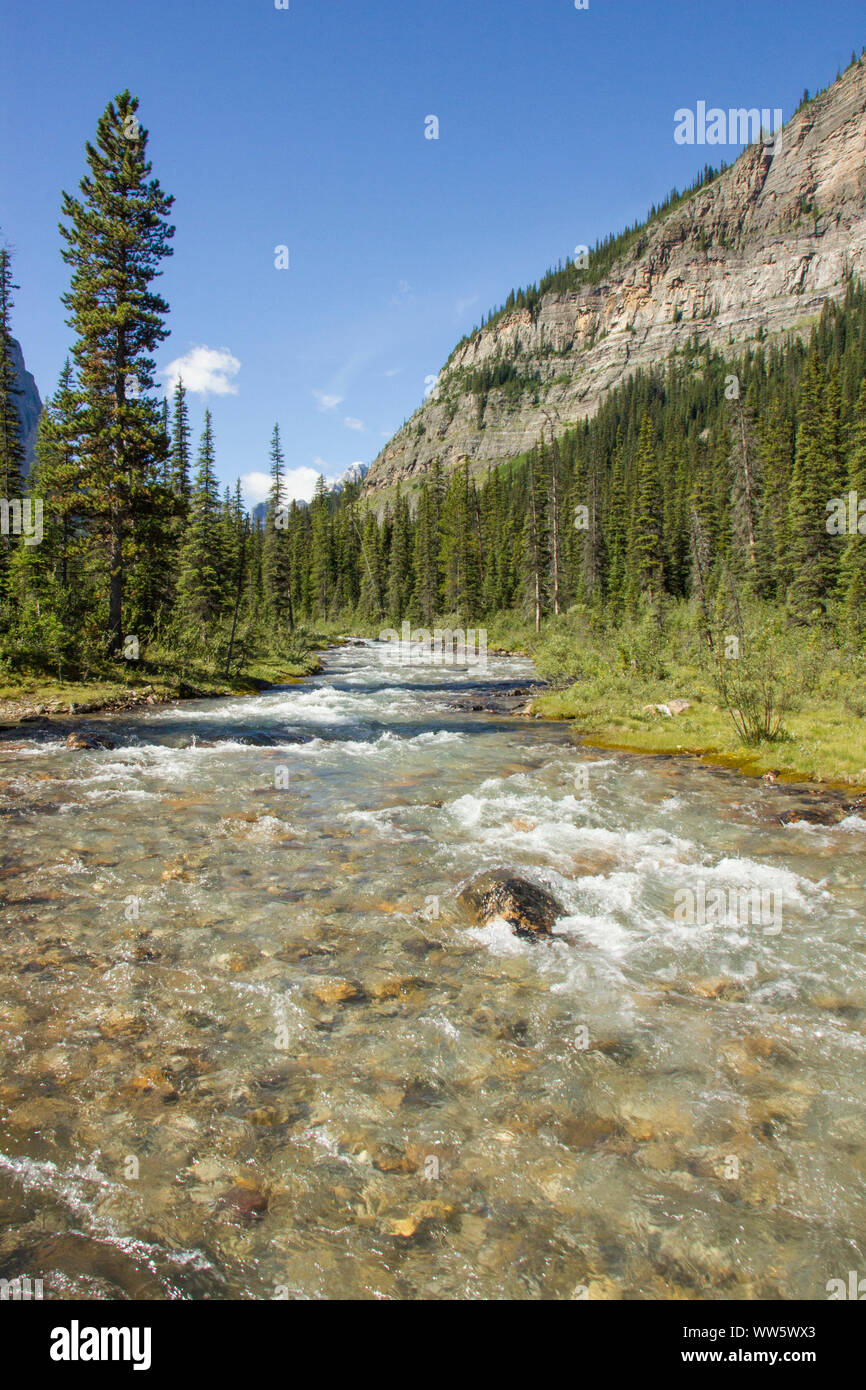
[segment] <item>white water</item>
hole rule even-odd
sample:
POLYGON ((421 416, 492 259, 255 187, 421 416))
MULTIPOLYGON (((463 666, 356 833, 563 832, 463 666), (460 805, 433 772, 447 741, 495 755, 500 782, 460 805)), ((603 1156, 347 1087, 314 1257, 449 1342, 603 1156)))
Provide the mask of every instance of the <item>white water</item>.
MULTIPOLYGON (((866 989, 866 823, 853 817, 838 827, 779 826, 780 791, 694 765, 582 750, 566 726, 455 711, 449 702, 474 682, 472 672, 383 668, 372 645, 330 652, 323 676, 291 689, 98 721, 118 747, 78 753, 53 740, 0 747, 3 894, 0 1125, 0 1277, 45 1277, 47 1297, 272 1297, 275 1287, 303 1297, 570 1297, 584 1286, 596 1297, 824 1298, 826 1281, 863 1267, 866 1130, 862 1104, 866 989), (526 941, 500 921, 477 927, 457 900, 458 888, 476 871, 504 866, 549 888, 564 908, 551 941, 526 941), (678 892, 764 890, 781 909, 781 927, 737 918, 691 924, 675 920, 678 892), (242 1214, 225 1196, 240 1180, 268 1201, 264 1214, 242 1214), (315 991, 348 980, 357 997, 341 1002, 315 991)), ((528 663, 491 658, 488 682, 531 680, 528 663)))

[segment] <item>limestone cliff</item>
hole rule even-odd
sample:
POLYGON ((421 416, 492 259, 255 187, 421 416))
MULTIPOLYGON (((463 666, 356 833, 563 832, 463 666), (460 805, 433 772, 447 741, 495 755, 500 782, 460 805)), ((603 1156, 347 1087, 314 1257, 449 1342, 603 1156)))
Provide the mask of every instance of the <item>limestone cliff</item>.
POLYGON ((368 496, 396 481, 419 480, 438 456, 446 471, 467 457, 474 470, 504 461, 535 445, 544 431, 557 431, 594 413, 607 392, 638 367, 659 363, 694 334, 733 355, 749 337, 805 328, 827 299, 841 297, 849 274, 866 279, 866 62, 861 61, 791 118, 774 148, 760 144, 749 146, 727 171, 650 224, 602 283, 587 285, 570 294, 547 293, 534 314, 525 308, 499 316, 456 349, 427 400, 374 460, 364 484, 368 496), (482 367, 505 362, 512 380, 481 395, 468 390, 467 376, 482 367))

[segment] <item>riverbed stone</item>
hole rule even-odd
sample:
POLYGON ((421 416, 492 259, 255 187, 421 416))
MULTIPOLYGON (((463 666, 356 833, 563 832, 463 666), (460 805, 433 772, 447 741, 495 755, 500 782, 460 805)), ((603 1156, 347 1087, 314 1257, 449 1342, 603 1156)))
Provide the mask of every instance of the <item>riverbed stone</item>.
POLYGON ((459 894, 459 900, 473 915, 477 923, 483 926, 498 918, 505 920, 516 934, 530 938, 550 934, 552 926, 566 911, 555 897, 545 889, 504 869, 478 874, 459 894))
POLYGON ((81 750, 112 749, 116 747, 115 741, 107 736, 90 732, 74 731, 69 733, 66 742, 67 748, 81 750))
POLYGON ((318 1001, 327 1005, 344 1004, 354 1002, 360 1002, 366 997, 360 982, 341 979, 324 980, 313 988, 313 994, 318 1001))

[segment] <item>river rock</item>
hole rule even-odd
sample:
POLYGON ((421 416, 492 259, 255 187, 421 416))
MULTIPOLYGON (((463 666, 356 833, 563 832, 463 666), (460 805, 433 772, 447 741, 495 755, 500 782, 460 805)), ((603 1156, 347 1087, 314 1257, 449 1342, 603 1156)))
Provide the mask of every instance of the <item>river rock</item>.
POLYGON ((670 718, 678 716, 688 710, 691 706, 689 701, 682 699, 675 699, 664 703, 644 706, 644 713, 658 713, 666 717, 670 718))
POLYGON ((104 735, 99 735, 90 733, 86 734, 79 731, 73 731, 67 736, 66 744, 67 748, 79 750, 111 749, 116 746, 113 740, 104 735))
POLYGON ((557 918, 564 915, 564 909, 554 896, 546 890, 503 869, 479 874, 459 893, 459 900, 474 916, 478 925, 486 925, 496 918, 503 918, 518 935, 533 937, 548 935, 557 918))
POLYGON ((839 806, 815 804, 802 806, 783 812, 779 818, 782 825, 792 825, 798 822, 803 822, 816 825, 829 826, 837 824, 844 816, 844 812, 839 806))
POLYGON ((246 1225, 261 1221, 267 1213, 269 1203, 268 1197, 253 1180, 241 1177, 218 1201, 218 1208, 228 1214, 230 1220, 246 1225))
POLYGON ((359 982, 340 979, 329 979, 314 987, 312 993, 319 1002, 328 1005, 342 1004, 353 1002, 361 1002, 365 997, 365 993, 359 982))

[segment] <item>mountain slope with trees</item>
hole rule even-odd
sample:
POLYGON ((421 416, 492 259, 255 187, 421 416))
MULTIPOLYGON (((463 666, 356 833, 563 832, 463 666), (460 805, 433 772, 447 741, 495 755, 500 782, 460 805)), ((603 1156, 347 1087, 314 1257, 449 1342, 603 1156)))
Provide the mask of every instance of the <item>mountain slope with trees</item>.
POLYGON ((454 349, 428 398, 374 460, 365 484, 366 495, 386 494, 398 480, 406 490, 428 473, 435 458, 447 473, 467 459, 474 474, 535 447, 543 433, 556 435, 597 411, 609 392, 635 370, 654 366, 694 337, 733 357, 761 335, 773 338, 793 330, 808 331, 827 301, 843 299, 850 277, 866 278, 866 60, 853 57, 850 66, 829 89, 802 102, 774 143, 751 143, 732 166, 719 171, 706 167, 686 192, 673 191, 643 222, 601 242, 583 259, 566 261, 534 285, 509 294, 504 306, 454 349))

